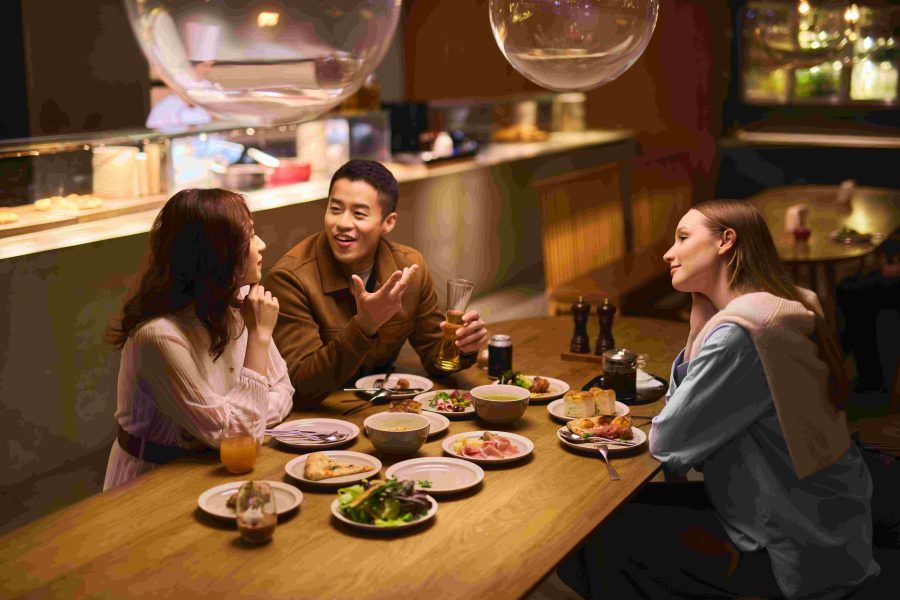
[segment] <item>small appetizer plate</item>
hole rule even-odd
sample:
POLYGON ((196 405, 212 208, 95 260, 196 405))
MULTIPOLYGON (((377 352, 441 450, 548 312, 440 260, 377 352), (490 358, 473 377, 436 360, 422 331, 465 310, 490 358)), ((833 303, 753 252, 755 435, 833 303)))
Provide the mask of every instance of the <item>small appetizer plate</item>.
POLYGON ((592 454, 596 454, 596 446, 599 444, 607 444, 609 454, 623 453, 630 452, 637 448, 642 447, 647 440, 647 433, 636 427, 632 427, 633 438, 626 441, 633 445, 626 446, 618 445, 614 442, 580 443, 575 443, 568 440, 558 433, 557 434, 558 439, 565 445, 575 450, 586 453, 592 454))
POLYGON ((323 451, 322 453, 339 463, 344 465, 351 464, 357 466, 373 467, 370 471, 315 481, 305 477, 306 464, 309 454, 302 455, 291 460, 285 466, 285 472, 293 478, 304 483, 316 486, 327 487, 342 486, 367 479, 377 479, 382 467, 381 461, 377 458, 367 454, 351 451, 323 451))
POLYGON ((277 431, 282 430, 286 431, 297 430, 311 431, 317 433, 328 434, 335 431, 348 437, 335 442, 317 442, 300 437, 292 437, 286 434, 280 436, 277 432, 270 435, 279 442, 291 447, 305 449, 320 449, 336 447, 345 445, 360 435, 359 427, 348 421, 326 418, 307 418, 282 423, 273 429, 277 431))
MULTIPOLYGON (((530 403, 540 402, 554 399, 563 396, 570 388, 569 384, 561 380, 552 377, 538 376, 549 382, 549 391, 542 393, 532 393, 530 399, 530 403)), ((532 380, 537 376, 533 375, 524 375, 532 380)), ((499 384, 499 379, 492 383, 499 384)))
POLYGON ((460 438, 480 438, 486 431, 472 431, 446 437, 442 443, 442 447, 445 452, 451 456, 478 463, 485 464, 498 464, 511 462, 519 460, 529 455, 534 449, 534 445, 532 441, 526 437, 518 434, 499 431, 489 431, 493 434, 498 434, 508 439, 517 446, 518 452, 514 455, 495 458, 490 458, 478 456, 469 456, 455 453, 453 449, 454 443, 460 438))
POLYGON ((462 459, 445 457, 422 457, 399 462, 388 468, 385 473, 386 478, 395 477, 399 480, 411 480, 416 481, 416 489, 430 493, 454 493, 469 489, 479 484, 484 479, 484 471, 476 464, 462 459), (422 485, 426 481, 431 485, 422 485))
POLYGON ((391 391, 391 397, 396 398, 407 397, 414 394, 405 392, 396 389, 397 382, 401 379, 406 379, 409 383, 409 388, 425 391, 431 390, 434 385, 432 381, 424 377, 411 374, 397 373, 393 373, 389 375, 381 374, 375 374, 362 377, 355 382, 355 388, 375 389, 377 380, 387 378, 380 387, 387 389, 391 391))
MULTIPOLYGON (((561 421, 568 421, 574 418, 564 415, 564 399, 559 399, 551 402, 547 405, 547 409, 550 415, 554 418, 561 421)), ((622 416, 629 414, 630 408, 623 403, 616 401, 615 404, 615 417, 622 416)))
MULTIPOLYGON (((198 506, 205 512, 211 515, 225 519, 236 519, 235 509, 227 506, 228 498, 237 493, 246 480, 225 483, 206 490, 198 499, 198 506)), ((302 501, 303 495, 299 489, 283 482, 266 480, 261 482, 269 484, 275 496, 275 507, 278 515, 286 513, 298 507, 302 501)))
MULTIPOLYGON (((471 403, 461 411, 455 411, 441 410, 431 407, 429 404, 436 395, 443 392, 451 393, 455 390, 434 390, 417 395, 414 399, 422 405, 422 410, 442 415, 448 417, 460 418, 474 416, 476 411, 471 403)), ((458 390, 462 392, 467 392, 470 390, 458 390)))
POLYGON ((435 499, 430 496, 426 496, 431 504, 431 506, 425 514, 418 519, 398 525, 388 526, 379 526, 372 524, 360 523, 346 517, 340 509, 340 501, 337 497, 331 504, 331 512, 337 519, 353 527, 364 530, 383 532, 394 531, 418 526, 426 522, 434 517, 437 511, 438 505, 435 499))

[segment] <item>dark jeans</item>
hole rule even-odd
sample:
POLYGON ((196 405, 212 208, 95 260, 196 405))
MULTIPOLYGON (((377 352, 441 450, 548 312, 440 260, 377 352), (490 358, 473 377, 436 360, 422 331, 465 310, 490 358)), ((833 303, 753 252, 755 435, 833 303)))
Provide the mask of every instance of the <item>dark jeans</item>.
POLYGON ((730 543, 723 527, 714 515, 701 482, 674 484, 649 484, 559 566, 558 576, 585 599, 603 598, 612 600, 641 599, 660 600, 670 598, 734 598, 747 597, 780 598, 781 594, 774 577, 768 552, 741 553, 730 543))
POLYGON ((840 336, 841 343, 844 351, 855 356, 858 374, 857 391, 876 391, 885 386, 885 380, 878 344, 879 336, 882 340, 895 344, 900 336, 898 331, 877 331, 876 322, 881 310, 900 310, 900 277, 886 277, 879 270, 863 275, 855 275, 841 281, 837 288, 837 302, 845 324, 840 336))

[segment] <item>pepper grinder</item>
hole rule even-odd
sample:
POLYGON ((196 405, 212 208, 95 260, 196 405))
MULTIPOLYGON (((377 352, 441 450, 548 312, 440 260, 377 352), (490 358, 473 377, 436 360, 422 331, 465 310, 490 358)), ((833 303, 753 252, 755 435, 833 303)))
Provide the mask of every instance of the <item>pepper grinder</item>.
POLYGON ((614 316, 617 308, 609 302, 608 298, 604 298, 604 303, 597 308, 597 313, 600 326, 600 332, 596 344, 595 355, 602 355, 604 351, 616 348, 612 332, 614 316))
POLYGON ((578 301, 571 306, 574 324, 574 333, 571 340, 570 347, 570 351, 574 353, 589 353, 590 349, 590 343, 587 334, 587 323, 590 313, 591 305, 584 302, 583 297, 579 296, 578 301))

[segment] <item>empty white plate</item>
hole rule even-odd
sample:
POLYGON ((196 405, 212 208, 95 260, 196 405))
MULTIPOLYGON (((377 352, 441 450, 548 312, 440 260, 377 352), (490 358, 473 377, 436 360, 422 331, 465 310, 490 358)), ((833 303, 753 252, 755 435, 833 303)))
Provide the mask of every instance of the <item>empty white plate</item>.
POLYGON ((477 464, 461 459, 445 457, 422 457, 399 462, 388 468, 385 473, 387 478, 395 477, 399 480, 412 480, 416 482, 416 488, 429 493, 446 493, 457 492, 477 486, 484 479, 484 472, 477 464), (424 485, 426 481, 431 485, 424 485))

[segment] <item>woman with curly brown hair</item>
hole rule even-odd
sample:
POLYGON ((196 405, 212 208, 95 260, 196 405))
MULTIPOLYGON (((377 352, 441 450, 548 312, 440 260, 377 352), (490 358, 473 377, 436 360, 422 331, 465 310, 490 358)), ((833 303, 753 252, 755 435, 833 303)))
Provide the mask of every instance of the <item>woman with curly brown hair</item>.
POLYGON ((291 411, 293 391, 285 364, 271 337, 278 315, 278 301, 259 284, 265 245, 255 233, 250 212, 241 194, 219 189, 189 189, 176 193, 160 211, 150 233, 150 252, 136 285, 124 305, 120 325, 109 329, 107 339, 121 349, 116 418, 120 429, 111 451, 103 489, 113 488, 190 451, 218 446, 225 430, 237 430, 260 440, 266 425, 279 422, 291 411), (249 284, 249 291, 242 298, 241 289, 249 284))

